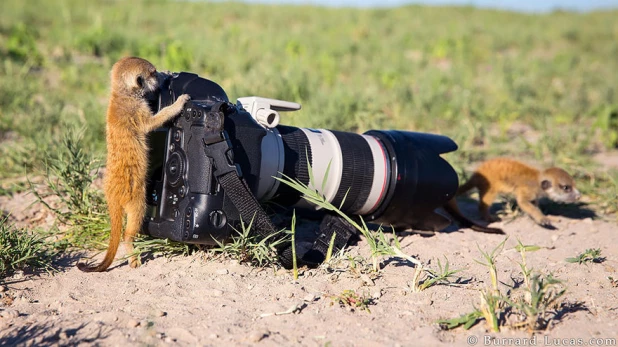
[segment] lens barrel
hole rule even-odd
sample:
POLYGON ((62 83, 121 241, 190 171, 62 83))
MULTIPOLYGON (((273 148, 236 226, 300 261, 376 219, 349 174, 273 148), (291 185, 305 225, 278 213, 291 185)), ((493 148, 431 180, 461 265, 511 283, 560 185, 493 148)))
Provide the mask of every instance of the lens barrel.
MULTIPOLYGON (((422 221, 424 217, 453 197, 458 187, 458 178, 456 172, 440 155, 457 149, 457 145, 449 138, 444 136, 417 132, 371 130, 362 135, 322 129, 306 129, 278 125, 277 130, 283 143, 285 163, 283 167, 283 174, 315 189, 334 205, 346 213, 361 215, 368 220, 395 226, 412 226, 422 221), (310 182, 308 161, 311 166, 314 182, 310 182)), ((282 205, 309 208, 318 208, 305 202, 300 193, 284 184, 280 184, 273 200, 282 205)), ((269 154, 266 160, 276 156, 269 154)))

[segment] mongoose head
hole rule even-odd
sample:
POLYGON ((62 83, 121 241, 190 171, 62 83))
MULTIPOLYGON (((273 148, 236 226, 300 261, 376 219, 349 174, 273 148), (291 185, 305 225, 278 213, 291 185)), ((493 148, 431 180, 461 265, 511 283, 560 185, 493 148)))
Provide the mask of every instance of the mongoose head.
POLYGON ((576 189, 574 179, 565 171, 559 168, 552 167, 543 171, 541 175, 541 187, 549 199, 558 202, 571 203, 580 199, 581 193, 576 189))
POLYGON ((136 57, 125 57, 115 63, 111 71, 112 91, 116 92, 122 95, 127 95, 141 99, 147 98, 149 94, 153 93, 159 86, 157 70, 149 61, 136 57))

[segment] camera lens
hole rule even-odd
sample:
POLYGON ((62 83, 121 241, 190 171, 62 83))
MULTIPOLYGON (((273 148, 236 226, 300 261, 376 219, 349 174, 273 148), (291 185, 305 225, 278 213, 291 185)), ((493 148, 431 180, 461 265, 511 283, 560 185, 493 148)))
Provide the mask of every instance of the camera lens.
POLYGON ((265 197, 281 205, 315 209, 320 208, 304 200, 301 193, 285 184, 274 185, 275 177, 287 176, 319 192, 325 199, 345 213, 364 216, 368 220, 399 226, 412 226, 451 198, 457 190, 458 180, 456 172, 440 155, 457 149, 457 145, 447 136, 394 130, 386 131, 374 130, 359 134, 321 129, 306 129, 279 125, 264 136, 257 191, 259 200, 265 197), (273 142, 270 138, 278 139, 282 145, 264 145, 273 142), (284 159, 282 165, 276 163, 282 150, 284 159))

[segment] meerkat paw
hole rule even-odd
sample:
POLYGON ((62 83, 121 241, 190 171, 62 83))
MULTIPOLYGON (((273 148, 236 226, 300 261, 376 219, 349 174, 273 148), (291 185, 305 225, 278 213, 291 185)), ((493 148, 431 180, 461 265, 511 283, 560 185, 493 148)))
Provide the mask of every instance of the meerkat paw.
POLYGON ((182 110, 184 106, 191 98, 188 94, 184 94, 180 96, 179 96, 173 104, 167 107, 170 107, 172 112, 169 114, 173 117, 177 116, 182 110))
POLYGON ((183 105, 184 107, 184 105, 187 101, 191 100, 191 98, 189 94, 183 94, 177 98, 176 103, 179 103, 183 105))
POLYGON ((553 225, 551 220, 552 219, 546 216, 544 217, 542 217, 537 223, 543 227, 549 229, 556 229, 553 225))
POLYGON ((181 111, 185 104, 187 102, 191 99, 190 95, 186 94, 181 94, 174 103, 173 105, 177 107, 179 112, 181 111))
POLYGON ((136 268, 140 266, 141 264, 141 263, 140 259, 136 256, 131 256, 129 259, 129 266, 132 268, 136 268))

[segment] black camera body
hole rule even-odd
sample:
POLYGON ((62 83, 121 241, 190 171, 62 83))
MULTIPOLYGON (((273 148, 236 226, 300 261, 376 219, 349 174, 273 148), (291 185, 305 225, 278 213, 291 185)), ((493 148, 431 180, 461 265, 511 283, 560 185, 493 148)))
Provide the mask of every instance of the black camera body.
POLYGON ((227 97, 215 84, 191 74, 181 73, 171 82, 183 85, 183 90, 178 94, 174 85, 168 86, 168 93, 162 93, 158 101, 157 108, 162 108, 173 103, 176 97, 187 91, 186 85, 197 89, 192 96, 197 98, 205 92, 209 95, 198 100, 190 101, 186 103, 180 115, 172 123, 150 133, 149 178, 147 196, 148 209, 146 231, 153 236, 187 243, 206 244, 213 244, 214 240, 221 241, 228 239, 232 230, 239 222, 238 212, 213 176, 214 159, 206 154, 206 148, 211 149, 210 153, 230 163, 229 170, 239 170, 234 163, 233 152, 229 149, 218 150, 229 145, 222 131, 225 116, 223 109, 228 110, 227 97))
POLYGON ((151 109, 155 112, 171 104, 183 93, 191 96, 178 117, 149 135, 150 152, 147 197, 148 210, 144 230, 150 235, 187 243, 212 244, 228 240, 234 230, 240 230, 241 215, 248 216, 244 197, 258 201, 271 201, 280 206, 316 212, 319 208, 306 202, 301 194, 280 182, 279 178, 286 176, 314 189, 345 213, 362 216, 366 221, 407 228, 432 223, 444 224, 439 229, 449 224, 449 219, 436 217, 434 210, 443 205, 454 196, 458 186, 457 173, 439 154, 457 150, 457 145, 449 138, 441 135, 391 130, 373 130, 360 134, 320 129, 308 129, 279 125, 279 111, 291 111, 301 108, 297 103, 255 97, 239 98, 236 104, 230 103, 224 91, 218 84, 190 73, 167 74, 161 83, 158 95, 151 102, 151 109), (237 189, 223 188, 222 179, 231 173, 248 189, 242 193, 237 189))

